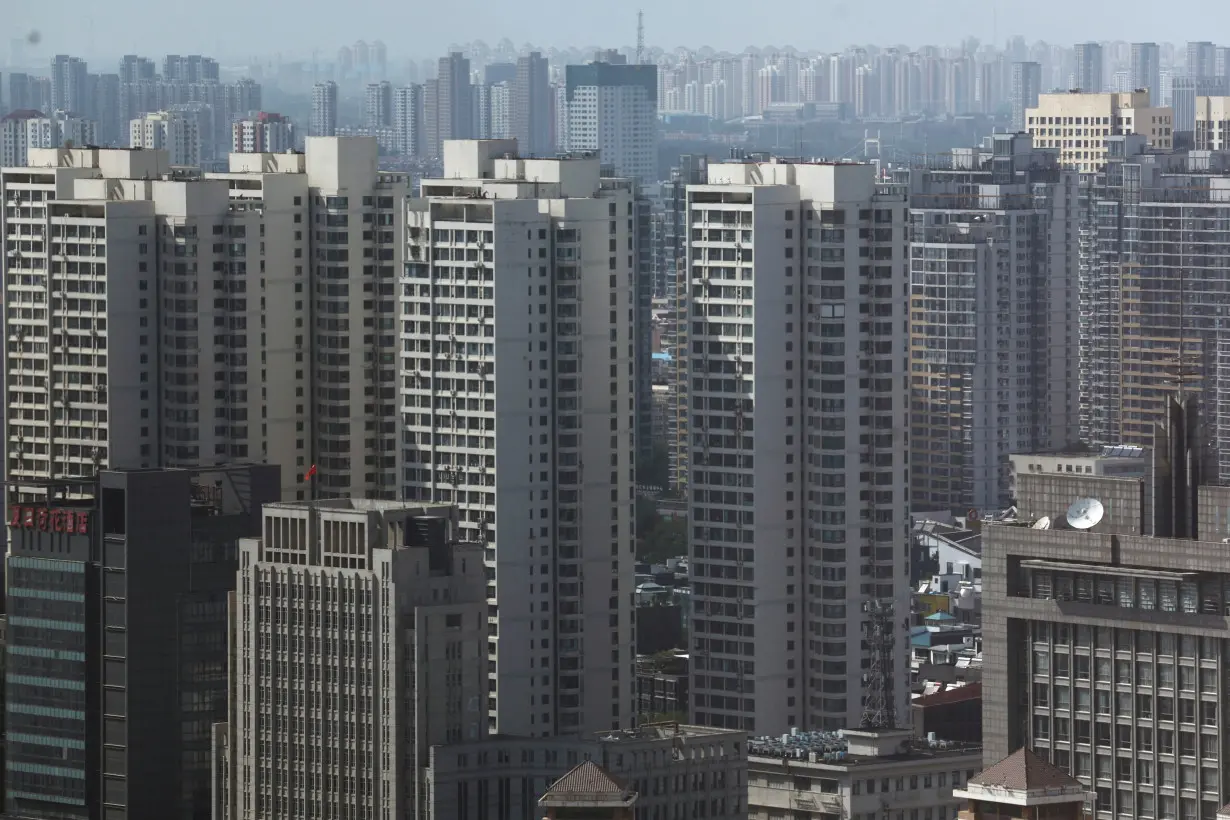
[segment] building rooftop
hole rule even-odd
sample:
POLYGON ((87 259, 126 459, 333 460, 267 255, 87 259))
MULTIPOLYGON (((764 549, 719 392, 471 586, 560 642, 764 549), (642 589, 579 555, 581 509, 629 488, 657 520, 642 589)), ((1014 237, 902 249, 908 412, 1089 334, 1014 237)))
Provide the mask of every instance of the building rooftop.
MULTIPOLYGON (((851 751, 851 740, 844 731, 828 732, 815 731, 811 732, 794 731, 780 736, 748 738, 748 756, 844 766, 864 765, 877 762, 898 761, 975 753, 981 749, 980 745, 943 740, 930 740, 914 738, 907 732, 901 732, 900 743, 893 752, 871 755, 851 751)), ((860 740, 856 747, 867 748, 860 740)), ((892 734, 892 729, 884 734, 892 734)))
POLYGON ((629 805, 636 801, 637 794, 629 789, 626 783, 612 775, 592 760, 586 760, 564 775, 551 786, 538 801, 540 805, 550 806, 571 805, 594 805, 598 806, 629 805))
POLYGON ((988 768, 969 780, 969 785, 1007 789, 1014 791, 1048 790, 1073 788, 1083 790, 1082 784, 1066 772, 1044 760, 1027 748, 1022 748, 1008 757, 988 768))
POLYGON ((450 505, 441 503, 437 504, 416 502, 347 497, 341 498, 278 502, 264 505, 266 509, 300 509, 309 508, 321 510, 332 510, 366 512, 393 512, 405 510, 413 510, 421 512, 438 511, 442 509, 448 509, 450 505))
POLYGON ((928 694, 922 694, 913 698, 912 703, 920 707, 932 707, 973 700, 982 699, 982 685, 980 681, 970 683, 959 685, 948 685, 938 691, 928 694))

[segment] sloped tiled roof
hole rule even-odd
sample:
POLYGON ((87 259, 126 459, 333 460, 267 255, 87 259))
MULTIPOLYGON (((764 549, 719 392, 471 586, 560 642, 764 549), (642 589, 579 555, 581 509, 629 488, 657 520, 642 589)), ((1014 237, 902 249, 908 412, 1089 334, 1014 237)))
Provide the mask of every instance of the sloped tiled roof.
POLYGON ((619 796, 623 794, 626 788, 622 783, 600 766, 591 760, 586 760, 561 777, 548 789, 547 794, 561 796, 566 794, 601 795, 619 796))
POLYGON ((1004 788, 1015 791, 1027 791, 1041 789, 1082 788, 1081 783, 1067 773, 1039 757, 1027 748, 1022 748, 1008 757, 988 768, 969 780, 970 785, 1004 788))

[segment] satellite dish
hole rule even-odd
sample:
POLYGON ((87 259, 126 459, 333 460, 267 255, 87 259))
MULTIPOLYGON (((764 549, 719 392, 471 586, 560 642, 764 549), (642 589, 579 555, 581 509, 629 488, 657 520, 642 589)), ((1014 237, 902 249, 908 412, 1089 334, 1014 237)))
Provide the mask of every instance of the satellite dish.
POLYGON ((1041 516, 1032 526, 1033 529, 1045 530, 1051 528, 1051 518, 1048 516, 1041 516))
POLYGON ((1083 498, 1075 501, 1068 509, 1066 516, 1068 524, 1074 528, 1082 530, 1089 529, 1096 525, 1103 518, 1105 511, 1101 502, 1092 498, 1083 498))

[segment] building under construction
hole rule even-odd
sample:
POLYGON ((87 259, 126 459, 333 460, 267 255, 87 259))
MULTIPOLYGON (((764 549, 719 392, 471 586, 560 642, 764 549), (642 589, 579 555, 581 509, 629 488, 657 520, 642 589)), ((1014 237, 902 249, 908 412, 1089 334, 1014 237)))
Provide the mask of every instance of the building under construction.
POLYGON ((1140 138, 1119 137, 1108 140, 1108 163, 1102 172, 1084 180, 1080 231, 1082 439, 1094 444, 1151 444, 1157 424, 1163 418, 1167 399, 1180 389, 1201 399, 1207 421, 1201 446, 1210 449, 1221 479, 1230 478, 1230 152, 1217 151, 1147 154, 1140 138))

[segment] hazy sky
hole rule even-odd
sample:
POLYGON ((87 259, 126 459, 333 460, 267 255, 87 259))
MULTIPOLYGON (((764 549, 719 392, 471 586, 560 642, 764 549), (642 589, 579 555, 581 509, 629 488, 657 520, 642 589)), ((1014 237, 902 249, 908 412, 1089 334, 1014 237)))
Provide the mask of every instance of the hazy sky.
MULTIPOLYGON (((481 39, 493 45, 504 37, 543 46, 628 45, 634 43, 636 3, 553 0, 268 0, 209 0, 193 4, 163 0, 109 0, 98 4, 83 0, 0 0, 0 48, 8 47, 8 39, 32 28, 41 32, 42 44, 26 53, 33 60, 59 52, 111 55, 132 52, 156 56, 166 52, 205 52, 229 59, 255 54, 305 56, 319 48, 322 58, 331 57, 339 46, 360 39, 383 39, 392 58, 437 56, 451 43, 481 39)), ((955 44, 968 35, 1001 42, 1011 34, 1066 43, 1089 39, 1182 41, 1230 36, 1230 4, 1208 0, 1186 0, 1172 14, 1145 0, 1123 0, 1109 5, 1091 0, 832 0, 659 0, 644 3, 649 46, 709 46, 737 51, 750 44, 835 50, 853 43, 955 44)))

